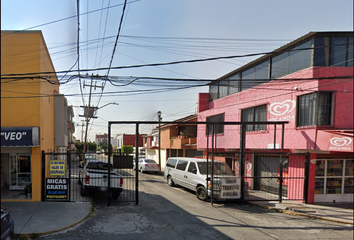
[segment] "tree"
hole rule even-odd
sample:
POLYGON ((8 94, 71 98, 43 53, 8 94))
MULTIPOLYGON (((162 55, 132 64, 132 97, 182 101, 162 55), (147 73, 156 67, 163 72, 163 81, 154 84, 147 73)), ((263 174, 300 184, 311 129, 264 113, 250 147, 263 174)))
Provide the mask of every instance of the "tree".
POLYGON ((94 152, 96 151, 97 147, 97 146, 95 142, 89 142, 88 145, 88 150, 94 152))
POLYGON ((123 145, 121 148, 121 152, 125 154, 129 154, 133 153, 133 146, 131 145, 123 145))

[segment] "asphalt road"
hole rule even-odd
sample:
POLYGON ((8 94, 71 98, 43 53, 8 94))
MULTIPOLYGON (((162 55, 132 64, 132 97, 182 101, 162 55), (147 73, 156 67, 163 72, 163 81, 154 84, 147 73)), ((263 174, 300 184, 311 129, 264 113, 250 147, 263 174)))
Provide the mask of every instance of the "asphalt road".
POLYGON ((319 239, 323 240, 330 239, 353 239, 353 227, 344 225, 271 211, 254 205, 230 203, 220 203, 212 205, 197 199, 194 193, 179 187, 169 187, 161 175, 139 173, 139 206, 132 203, 113 202, 109 208, 105 202, 96 203, 96 214, 81 224, 63 233, 45 236, 46 239, 65 239, 69 240, 78 239, 96 239, 100 240, 113 239, 166 239, 170 240, 179 239, 243 239, 247 240, 260 239, 264 240, 271 239, 319 239))

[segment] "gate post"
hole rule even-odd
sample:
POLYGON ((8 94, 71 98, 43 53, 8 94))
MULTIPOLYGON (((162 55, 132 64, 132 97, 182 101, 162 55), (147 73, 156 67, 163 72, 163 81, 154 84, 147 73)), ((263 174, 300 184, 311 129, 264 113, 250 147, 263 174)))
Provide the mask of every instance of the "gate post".
POLYGON ((283 191, 283 163, 284 145, 284 124, 282 124, 281 141, 281 146, 280 163, 280 167, 279 186, 279 203, 283 202, 282 201, 283 191))
POLYGON ((45 189, 45 168, 46 164, 45 159, 45 153, 43 149, 42 151, 42 155, 41 153, 42 159, 42 188, 41 201, 45 201, 46 198, 45 197, 46 192, 45 189))
POLYGON ((244 176, 244 168, 245 162, 244 160, 246 140, 246 128, 245 124, 242 124, 241 126, 241 130, 240 147, 240 166, 239 168, 241 180, 241 184, 240 188, 241 192, 241 197, 240 199, 243 203, 244 201, 244 185, 245 181, 244 176))
POLYGON ((68 200, 70 203, 71 199, 71 169, 72 165, 71 158, 71 154, 67 149, 67 163, 69 170, 69 181, 68 185, 69 183, 68 190, 69 198, 68 200))
MULTIPOLYGON (((139 155, 138 151, 139 141, 139 125, 140 124, 136 123, 136 131, 135 148, 135 173, 136 187, 135 191, 136 201, 136 205, 138 205, 139 201, 139 197, 138 188, 139 184, 138 183, 138 159, 139 155)), ((161 170, 161 165, 160 168, 161 170)))
POLYGON ((108 196, 108 200, 107 205, 110 206, 111 204, 111 196, 110 198, 111 188, 110 184, 111 178, 111 167, 110 169, 111 162, 110 158, 112 149, 110 148, 111 142, 111 125, 112 124, 108 123, 108 191, 107 189, 108 196))
POLYGON ((304 175, 305 173, 304 186, 304 192, 303 194, 304 198, 304 202, 307 203, 308 203, 308 192, 309 176, 310 160, 310 155, 308 151, 306 154, 305 152, 305 171, 304 175))

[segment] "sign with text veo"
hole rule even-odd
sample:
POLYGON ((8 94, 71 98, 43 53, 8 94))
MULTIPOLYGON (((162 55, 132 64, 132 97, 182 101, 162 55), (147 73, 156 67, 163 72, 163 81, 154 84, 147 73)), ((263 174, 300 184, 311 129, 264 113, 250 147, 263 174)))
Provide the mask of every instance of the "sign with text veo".
POLYGON ((65 175, 65 160, 50 160, 50 174, 51 176, 58 175, 65 175))
POLYGON ((53 199, 57 200, 61 199, 65 200, 67 199, 68 191, 68 179, 66 178, 46 178, 46 199, 53 199))

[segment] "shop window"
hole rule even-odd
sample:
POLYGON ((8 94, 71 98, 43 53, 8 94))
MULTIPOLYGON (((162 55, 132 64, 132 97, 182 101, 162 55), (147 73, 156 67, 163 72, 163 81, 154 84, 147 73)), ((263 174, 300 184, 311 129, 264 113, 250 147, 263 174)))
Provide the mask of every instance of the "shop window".
POLYGON ((353 179, 354 172, 353 163, 352 159, 343 160, 345 159, 331 159, 329 160, 317 160, 316 165, 315 193, 316 194, 352 194, 354 186, 353 179))

